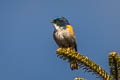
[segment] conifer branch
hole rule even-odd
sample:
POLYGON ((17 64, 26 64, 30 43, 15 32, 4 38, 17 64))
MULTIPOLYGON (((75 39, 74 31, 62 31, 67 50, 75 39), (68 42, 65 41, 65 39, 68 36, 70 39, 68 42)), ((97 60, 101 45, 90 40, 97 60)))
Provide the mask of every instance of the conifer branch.
POLYGON ((77 77, 73 80, 87 80, 85 78, 81 78, 77 77))
POLYGON ((108 73, 98 65, 96 63, 89 59, 88 58, 87 56, 83 56, 83 55, 73 50, 69 50, 65 48, 58 48, 56 52, 60 58, 62 58, 64 60, 69 60, 67 61, 73 60, 74 61, 75 60, 81 67, 79 68, 83 68, 82 69, 86 71, 84 72, 91 72, 97 76, 99 78, 103 78, 105 80, 111 80, 110 74, 109 76, 108 73))
POLYGON ((120 54, 119 56, 117 52, 111 52, 109 55, 109 59, 110 73, 111 75, 113 80, 120 80, 120 54))

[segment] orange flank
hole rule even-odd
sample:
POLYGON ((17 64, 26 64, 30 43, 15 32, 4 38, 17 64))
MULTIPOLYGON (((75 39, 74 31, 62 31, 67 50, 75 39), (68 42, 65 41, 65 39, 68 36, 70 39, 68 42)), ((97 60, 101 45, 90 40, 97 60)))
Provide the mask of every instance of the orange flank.
POLYGON ((71 25, 67 25, 67 30, 71 32, 72 34, 72 36, 74 36, 74 32, 72 26, 71 25))

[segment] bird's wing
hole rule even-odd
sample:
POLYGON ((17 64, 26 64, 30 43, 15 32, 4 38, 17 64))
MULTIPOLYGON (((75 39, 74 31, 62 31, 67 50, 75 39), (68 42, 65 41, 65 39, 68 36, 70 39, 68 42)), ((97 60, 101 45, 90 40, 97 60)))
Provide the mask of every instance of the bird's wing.
MULTIPOLYGON (((66 39, 69 45, 70 43, 70 47, 74 48, 77 52, 77 47, 76 40, 73 29, 71 25, 67 25, 66 28, 67 26, 67 31, 69 31, 69 35, 68 33, 69 37, 66 37, 66 35, 64 35, 65 41, 66 39)), ((66 32, 66 34, 67 34, 67 33, 66 32)))

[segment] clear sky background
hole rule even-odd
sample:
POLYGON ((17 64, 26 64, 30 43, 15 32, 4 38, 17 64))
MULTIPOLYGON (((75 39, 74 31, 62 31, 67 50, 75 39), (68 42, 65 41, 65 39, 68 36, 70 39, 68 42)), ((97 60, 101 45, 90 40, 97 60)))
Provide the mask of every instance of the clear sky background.
POLYGON ((109 52, 114 51, 120 52, 120 0, 0 0, 0 80, 72 80, 76 77, 83 77, 88 79, 89 80, 97 80, 94 75, 90 73, 86 73, 85 74, 83 70, 75 71, 71 71, 68 63, 58 58, 56 54, 56 50, 58 47, 54 41, 53 38, 53 30, 54 30, 53 26, 50 22, 54 17, 59 16, 63 16, 67 18, 71 24, 73 26, 77 41, 78 48, 78 52, 82 53, 83 55, 87 56, 105 69, 109 72, 108 59, 109 52))

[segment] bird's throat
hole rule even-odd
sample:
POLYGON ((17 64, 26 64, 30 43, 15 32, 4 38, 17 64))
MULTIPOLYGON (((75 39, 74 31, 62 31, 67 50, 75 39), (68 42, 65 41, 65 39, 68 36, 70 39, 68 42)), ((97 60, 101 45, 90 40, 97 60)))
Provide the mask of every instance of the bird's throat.
POLYGON ((57 31, 62 30, 64 28, 59 26, 56 24, 52 24, 54 25, 54 29, 57 31))

